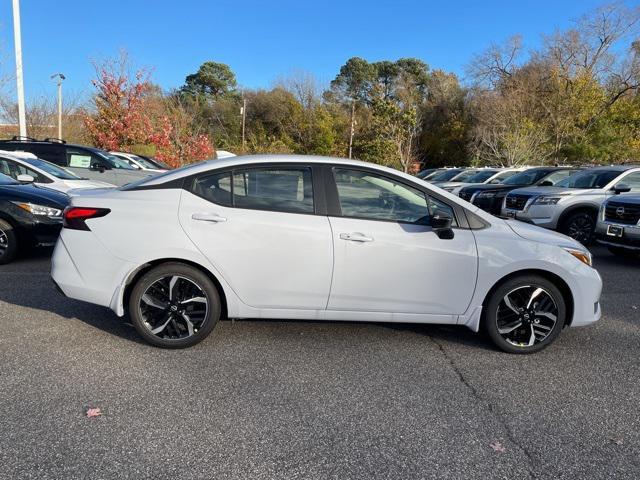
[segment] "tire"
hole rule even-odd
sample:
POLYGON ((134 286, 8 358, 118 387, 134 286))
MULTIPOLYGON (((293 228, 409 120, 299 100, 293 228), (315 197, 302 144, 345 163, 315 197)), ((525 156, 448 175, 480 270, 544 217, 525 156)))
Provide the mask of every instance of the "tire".
POLYGON ((576 240, 585 245, 592 243, 596 225, 596 214, 582 210, 569 215, 562 223, 561 233, 562 233, 576 240))
POLYGON ((12 226, 7 222, 3 220, 0 220, 0 265, 9 263, 14 260, 18 250, 17 236, 12 226))
POLYGON ((141 336, 152 345, 165 348, 187 348, 204 340, 213 330, 221 315, 221 301, 217 290, 210 278, 201 271, 191 266, 176 262, 169 262, 156 267, 147 272, 137 281, 132 290, 129 301, 129 312, 133 325, 141 336))
POLYGON ((496 346, 505 352, 519 354, 528 354, 537 352, 547 347, 558 337, 564 325, 566 318, 566 303, 562 294, 555 284, 543 277, 535 275, 524 275, 510 278, 496 288, 486 302, 483 314, 483 327, 486 333, 496 346), (505 302, 508 296, 510 306, 505 302), (533 333, 533 344, 531 344, 531 337, 533 333), (527 310, 527 303, 531 305, 527 310))
POLYGON ((640 259, 640 251, 628 249, 620 247, 613 247, 609 246, 608 249, 613 255, 628 259, 640 259))

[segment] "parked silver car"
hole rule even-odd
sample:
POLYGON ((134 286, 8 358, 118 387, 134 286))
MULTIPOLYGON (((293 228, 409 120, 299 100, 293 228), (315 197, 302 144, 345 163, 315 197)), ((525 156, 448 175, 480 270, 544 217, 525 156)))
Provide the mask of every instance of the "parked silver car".
POLYGON ((542 227, 559 231, 583 243, 588 243, 592 240, 600 207, 609 197, 623 191, 640 192, 640 167, 622 165, 592 168, 580 171, 560 181, 554 186, 542 186, 517 189, 510 192, 505 198, 502 208, 502 215, 537 225, 542 227))

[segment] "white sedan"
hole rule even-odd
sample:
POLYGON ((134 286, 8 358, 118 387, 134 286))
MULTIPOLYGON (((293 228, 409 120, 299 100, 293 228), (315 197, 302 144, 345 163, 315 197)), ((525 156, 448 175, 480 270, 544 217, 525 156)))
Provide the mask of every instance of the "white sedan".
POLYGON ((510 353, 533 353, 551 344, 565 326, 583 326, 600 319, 601 278, 591 264, 591 255, 582 245, 563 235, 518 222, 501 220, 415 177, 368 163, 321 157, 273 155, 236 157, 194 164, 114 190, 90 191, 73 196, 64 214, 64 227, 52 258, 52 278, 67 296, 111 308, 120 317, 127 310, 139 334, 154 345, 172 348, 192 346, 209 335, 220 317, 429 323, 463 325, 476 332, 482 327, 498 347, 510 353))
POLYGON ((42 159, 38 158, 34 155, 28 152, 0 151, 0 173, 4 174, 22 183, 33 183, 40 186, 66 193, 72 190, 86 188, 115 188, 115 185, 108 183, 81 177, 66 169, 42 159))

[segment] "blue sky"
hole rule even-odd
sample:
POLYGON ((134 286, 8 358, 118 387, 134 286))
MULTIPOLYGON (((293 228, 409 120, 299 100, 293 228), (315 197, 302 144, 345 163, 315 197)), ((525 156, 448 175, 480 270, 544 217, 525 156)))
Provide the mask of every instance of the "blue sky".
MULTIPOLYGON (((66 0, 21 0, 25 86, 27 97, 55 94, 51 73, 62 72, 68 77, 64 88, 76 92, 91 93, 92 60, 115 56, 120 49, 126 49, 136 66, 153 67, 153 80, 165 88, 180 86, 186 75, 195 71, 202 62, 212 60, 229 64, 235 72, 239 83, 246 87, 269 87, 277 77, 299 69, 311 72, 322 82, 330 81, 347 58, 359 55, 371 61, 412 56, 423 59, 432 67, 463 74, 465 66, 475 53, 516 33, 522 34, 526 45, 537 46, 541 34, 567 27, 583 13, 602 3, 594 0, 458 1, 302 1, 218 1, 66 0)), ((11 1, 0 2, 0 67, 5 73, 14 69, 11 1)))

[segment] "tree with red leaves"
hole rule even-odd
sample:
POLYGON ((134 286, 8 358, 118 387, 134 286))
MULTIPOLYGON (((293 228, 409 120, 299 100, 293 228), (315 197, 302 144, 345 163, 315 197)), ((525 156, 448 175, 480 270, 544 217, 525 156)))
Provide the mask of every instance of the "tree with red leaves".
POLYGON ((147 70, 141 69, 130 75, 126 53, 115 60, 111 59, 95 65, 97 77, 92 82, 98 92, 94 95, 95 113, 85 115, 84 122, 92 142, 97 146, 109 150, 133 151, 141 149, 174 167, 195 161, 214 157, 214 150, 208 136, 198 131, 183 106, 170 97, 165 97, 150 81, 150 75, 147 70))

